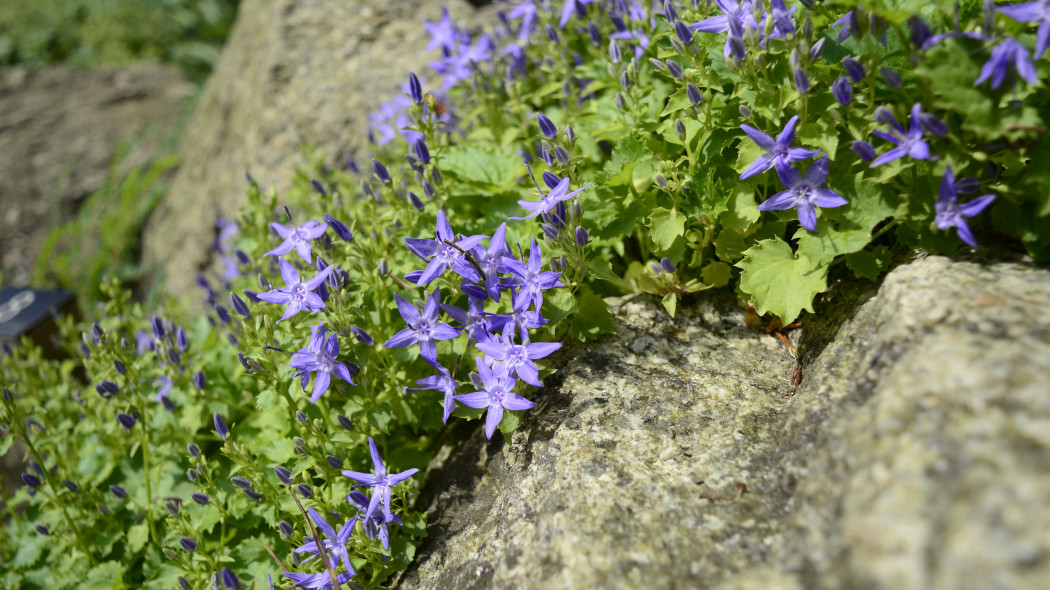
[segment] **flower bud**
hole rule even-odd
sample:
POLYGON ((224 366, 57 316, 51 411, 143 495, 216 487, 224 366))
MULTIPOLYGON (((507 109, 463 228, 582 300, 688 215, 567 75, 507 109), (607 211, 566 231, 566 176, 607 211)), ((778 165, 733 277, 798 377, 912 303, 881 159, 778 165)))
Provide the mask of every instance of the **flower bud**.
POLYGON ((673 262, 667 257, 663 257, 660 261, 661 267, 668 273, 673 273, 675 270, 675 266, 673 262))
POLYGON ((703 100, 702 95, 698 87, 691 82, 686 84, 686 90, 687 96, 690 101, 694 106, 698 106, 703 100))
POLYGON ((683 46, 687 46, 691 45, 693 33, 685 24, 683 21, 677 20, 674 24, 674 30, 678 40, 680 41, 683 46))
POLYGON ((423 97, 421 85, 419 80, 415 73, 410 72, 409 77, 409 82, 410 96, 413 102, 418 105, 422 103, 423 97))
POLYGON ((201 452, 198 446, 192 443, 187 445, 187 450, 191 458, 198 458, 201 456, 201 452))
POLYGON ((286 521, 282 520, 278 522, 278 527, 281 535, 285 537, 291 537, 294 533, 294 529, 291 524, 286 521))
POLYGON ((962 177, 956 179, 955 183, 957 194, 972 194, 978 192, 980 189, 980 183, 977 178, 971 177, 962 177))
POLYGON ((818 60, 822 57, 825 48, 826 42, 826 37, 821 37, 812 47, 809 52, 810 56, 810 61, 814 62, 818 60))
POLYGON ((837 79, 832 86, 832 92, 836 100, 843 106, 847 106, 852 103, 853 96, 852 87, 847 77, 843 76, 837 79))
POLYGON ((611 61, 615 64, 619 64, 621 59, 621 52, 620 47, 616 40, 614 39, 610 41, 609 48, 609 53, 611 61))
POLYGON ((109 489, 114 496, 121 499, 125 498, 127 494, 126 490, 122 487, 115 484, 109 485, 109 489))
POLYGON ((329 215, 325 214, 323 218, 325 222, 341 240, 348 242, 353 239, 353 234, 343 223, 329 215))
POLYGON ((191 499, 197 504, 202 506, 207 505, 210 501, 210 497, 204 493, 196 492, 191 495, 191 499))
POLYGON ((170 501, 165 504, 167 510, 172 517, 179 517, 179 504, 176 502, 170 501))
POLYGON ((121 375, 125 375, 127 370, 125 365, 119 360, 114 360, 113 363, 115 370, 121 375))
POLYGON ((883 67, 879 69, 883 78, 889 87, 893 89, 901 89, 903 82, 899 74, 890 68, 883 67))
POLYGON ((667 71, 667 66, 661 61, 655 58, 649 58, 649 62, 652 67, 656 70, 662 72, 667 71))
MULTIPOLYGON (((228 438, 229 430, 223 417, 219 413, 215 413, 213 417, 213 422, 215 430, 224 441, 228 438)), ((242 359, 242 362, 247 367, 247 366, 242 359)), ((243 355, 240 356, 243 358, 243 355)))
POLYGON ((229 479, 235 486, 243 490, 250 489, 252 485, 251 481, 246 478, 239 476, 234 476, 229 479))
POLYGON ((680 80, 684 78, 684 71, 681 66, 671 59, 667 59, 665 62, 668 71, 673 78, 680 80))
POLYGON ((309 419, 306 413, 301 411, 297 411, 295 415, 298 422, 305 425, 309 423, 309 419))
POLYGON ((328 454, 325 458, 327 463, 334 469, 339 470, 343 468, 343 461, 337 457, 328 454))
POLYGON ((301 483, 296 486, 297 493, 305 498, 313 498, 313 492, 312 488, 308 485, 304 483, 301 483))
POLYGON ((313 190, 323 196, 327 196, 327 191, 324 186, 319 180, 315 179, 311 179, 310 183, 313 190))
POLYGON ((22 473, 21 478, 24 483, 29 487, 34 489, 40 486, 41 480, 36 475, 29 473, 22 473))
POLYGON ((195 552, 198 546, 196 542, 192 539, 188 537, 181 537, 179 541, 180 545, 184 550, 188 552, 195 552))
POLYGON ((684 140, 686 136, 687 132, 684 122, 680 119, 676 119, 675 124, 675 129, 676 133, 680 140, 684 140))
POLYGON ((245 489, 244 492, 248 497, 257 502, 261 501, 263 497, 262 494, 251 489, 245 489))
POLYGON ((578 245, 583 246, 587 244, 589 240, 589 236, 587 230, 581 226, 577 226, 575 230, 575 240, 578 245))
POLYGON ((620 112, 624 112, 626 109, 626 103, 623 95, 617 92, 615 98, 615 103, 617 107, 620 112))
POLYGON ((79 486, 74 482, 67 479, 62 480, 62 482, 65 487, 72 493, 79 493, 79 486))
POLYGON ((199 477, 199 473, 193 468, 189 468, 186 473, 188 479, 193 482, 197 481, 199 477))
POLYGON ((868 162, 872 161, 875 157, 875 152, 873 147, 867 142, 858 140, 852 143, 850 149, 865 161, 868 162))
POLYGON ((40 524, 36 524, 35 529, 39 534, 45 536, 49 536, 49 529, 44 525, 40 524))
POLYGON ((810 82, 807 75, 800 67, 794 70, 794 81, 796 89, 803 94, 807 93, 810 88, 810 82))
POLYGON ((353 430, 353 425, 351 420, 347 417, 341 414, 337 415, 337 420, 339 424, 344 430, 351 431, 353 430))
POLYGON ((231 571, 227 568, 223 567, 220 573, 220 577, 223 584, 227 589, 240 589, 240 582, 238 577, 231 571))
POLYGON ((413 143, 413 148, 418 160, 424 164, 430 163, 430 154, 424 138, 421 137, 413 143))
POLYGON ((274 471, 279 480, 286 485, 290 485, 294 483, 292 476, 291 471, 286 468, 282 466, 275 466, 274 471))
POLYGON ((131 415, 124 413, 118 413, 117 416, 118 421, 125 429, 130 430, 134 427, 135 423, 135 419, 131 415))
POLYGON ((392 179, 386 167, 382 163, 377 160, 373 160, 373 170, 376 176, 381 182, 385 183, 392 182, 392 179))
POLYGON ((197 371, 193 377, 193 382, 195 386, 199 389, 203 390, 206 384, 206 379, 205 374, 201 371, 197 371))
POLYGON ((547 116, 542 113, 536 113, 536 118, 542 134, 546 137, 550 139, 556 138, 558 134, 558 130, 556 126, 547 116))

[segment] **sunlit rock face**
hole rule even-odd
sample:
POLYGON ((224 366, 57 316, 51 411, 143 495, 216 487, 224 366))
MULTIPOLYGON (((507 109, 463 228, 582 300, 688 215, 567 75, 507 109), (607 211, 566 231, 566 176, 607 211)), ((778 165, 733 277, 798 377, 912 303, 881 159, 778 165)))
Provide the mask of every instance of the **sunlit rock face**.
POLYGON ((424 52, 429 39, 422 22, 440 19, 442 6, 448 4, 453 18, 467 26, 485 19, 494 20, 491 8, 480 12, 463 0, 355 0, 243 0, 226 46, 204 90, 180 145, 181 167, 145 233, 144 254, 147 262, 160 266, 159 283, 175 294, 194 293, 196 273, 208 265, 216 217, 235 219, 248 185, 244 173, 249 172, 265 191, 274 186, 280 192, 290 186, 295 166, 304 163, 301 151, 304 143, 324 149, 328 166, 338 166, 348 154, 363 155, 367 150, 369 115, 407 83, 410 70, 423 74, 434 55, 424 52))
POLYGON ((1050 271, 1023 264, 955 262, 929 257, 897 268, 878 286, 863 282, 836 286, 800 332, 792 332, 804 378, 789 397, 797 362, 775 337, 746 328, 743 313, 728 299, 700 297, 671 320, 656 301, 639 296, 616 305, 617 335, 565 351, 558 375, 549 377, 539 405, 510 443, 486 442, 480 429, 442 453, 429 470, 422 503, 430 508, 430 537, 398 584, 402 588, 1041 588, 1050 572, 1050 494, 1050 271))

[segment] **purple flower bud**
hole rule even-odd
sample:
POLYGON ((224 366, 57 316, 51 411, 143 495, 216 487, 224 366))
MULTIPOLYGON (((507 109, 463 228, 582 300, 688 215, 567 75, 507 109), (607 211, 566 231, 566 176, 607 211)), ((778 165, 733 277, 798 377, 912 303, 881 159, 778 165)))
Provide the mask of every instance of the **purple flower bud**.
POLYGON ((96 342, 102 339, 104 335, 104 331, 103 330, 98 323, 94 323, 91 330, 93 337, 96 342))
POLYGON ((182 501, 180 499, 177 503, 176 501, 168 501, 166 504, 166 509, 172 517, 178 517, 179 513, 179 506, 178 502, 182 501))
POLYGON ((246 478, 239 476, 234 476, 229 479, 235 486, 243 490, 251 489, 252 485, 251 481, 246 478))
POLYGON ((181 537, 179 541, 180 545, 185 551, 190 552, 194 552, 198 547, 197 543, 192 539, 188 537, 181 537))
POLYGON ((158 317, 154 317, 152 320, 152 328, 156 338, 160 339, 164 337, 165 331, 162 319, 158 317))
POLYGON ((417 76, 412 72, 409 73, 409 86, 411 99, 417 105, 422 103, 423 97, 421 84, 417 76))
POLYGON ((431 175, 432 179, 435 184, 440 185, 442 180, 442 176, 440 170, 436 167, 431 169, 431 175))
POLYGON ((36 524, 35 526, 35 530, 41 535, 45 536, 49 536, 49 529, 44 525, 40 524, 36 524))
POLYGON ((409 190, 408 196, 409 200, 413 206, 418 210, 416 211, 422 211, 424 207, 423 203, 415 193, 409 190))
POLYGON ((559 145, 554 147, 554 154, 557 161, 563 165, 567 165, 569 161, 569 154, 567 150, 559 145))
POLYGON ((680 139, 684 139, 686 137, 687 131, 684 125, 684 122, 680 119, 676 119, 675 124, 675 129, 676 133, 680 139))
POLYGON ((351 420, 344 415, 340 414, 337 417, 337 422, 344 430, 351 431, 353 430, 353 425, 351 420))
POLYGON ((561 179, 556 175, 549 171, 544 171, 541 176, 547 186, 551 189, 555 188, 560 183, 561 179))
POLYGON ((373 160, 373 169, 375 174, 383 183, 392 182, 392 179, 386 167, 382 163, 377 160, 373 160))
POLYGON ((658 59, 654 58, 649 58, 649 63, 655 70, 663 72, 663 71, 667 71, 667 67, 663 62, 658 59))
POLYGON ((413 147, 419 161, 425 164, 430 162, 430 154, 424 138, 419 138, 414 142, 413 147))
POLYGON ((72 493, 79 493, 79 487, 76 483, 71 481, 67 479, 62 480, 62 482, 65 487, 72 493))
POLYGON ((554 123, 545 115, 542 113, 537 113, 536 116, 539 127, 544 136, 550 139, 556 138, 558 134, 558 130, 554 123))
POLYGON ((852 103, 853 96, 852 87, 847 77, 841 76, 832 84, 832 92, 836 100, 843 106, 847 106, 852 103))
POLYGON ((244 492, 248 497, 257 502, 261 501, 263 495, 255 490, 249 489, 245 489, 244 492))
POLYGON ((206 379, 205 374, 201 371, 197 371, 193 376, 192 380, 197 388, 203 390, 206 384, 206 379))
POLYGON ((125 365, 119 360, 114 360, 113 363, 115 370, 121 375, 125 375, 127 370, 125 365))
POLYGON ((210 497, 204 493, 196 492, 191 495, 192 500, 199 505, 203 506, 208 504, 210 501, 210 497))
POLYGON ((701 93, 697 86, 691 82, 688 82, 686 88, 687 97, 694 106, 698 106, 702 101, 703 103, 703 98, 701 93))
POLYGON ((552 241, 558 241, 560 236, 558 229, 552 225, 544 223, 541 227, 546 237, 552 241))
POLYGON ((807 75, 800 67, 794 70, 794 81, 796 89, 803 94, 807 93, 810 88, 810 83, 807 75))
MULTIPOLYGON (((27 435, 31 430, 31 428, 35 426, 39 431, 40 433, 44 433, 45 431, 44 427, 36 420, 32 418, 26 419, 27 431, 27 435)), ((37 465, 37 471, 42 474, 42 472, 37 465)))
POLYGON ((571 125, 565 125, 565 135, 570 145, 574 145, 577 137, 571 125))
POLYGON ((337 457, 330 455, 326 455, 325 459, 328 464, 334 469, 338 470, 342 469, 343 465, 343 461, 337 457))
POLYGON ((745 105, 741 104, 738 109, 742 117, 746 118, 750 118, 754 115, 751 109, 745 105))
POLYGON ((201 451, 199 447, 192 443, 187 444, 187 450, 191 458, 199 458, 201 455, 201 451))
POLYGON ((435 194, 435 190, 432 184, 428 180, 424 180, 421 182, 424 193, 428 199, 433 199, 435 194))
POLYGON ((921 112, 919 116, 920 125, 923 130, 936 136, 943 136, 947 134, 949 129, 947 125, 937 117, 929 113, 921 112))
POLYGON ((611 61, 615 64, 619 64, 621 59, 621 50, 619 45, 615 39, 611 39, 609 46, 609 53, 611 61))
POLYGON ((290 537, 294 534, 294 530, 291 524, 283 520, 279 522, 278 527, 281 535, 285 537, 290 537))
POLYGON ((575 230, 575 237, 577 245, 583 246, 587 244, 589 240, 589 236, 587 230, 581 226, 577 226, 575 230))
MULTIPOLYGON (((213 417, 213 421, 214 427, 216 431, 223 440, 226 440, 228 438, 229 430, 227 426, 223 417, 219 413, 215 413, 213 417)), ((241 364, 245 364, 243 360, 241 364)))
POLYGON ((296 485, 296 490, 298 494, 305 498, 313 498, 313 492, 312 488, 308 485, 304 483, 299 483, 301 484, 296 485))
POLYGON ((556 227, 560 228, 564 226, 567 215, 567 211, 564 202, 558 202, 553 213, 555 214, 550 217, 556 227))
POLYGON ((127 493, 125 489, 118 485, 114 484, 109 486, 109 490, 110 490, 112 494, 118 498, 122 499, 126 497, 127 493))
POLYGON ((553 166, 555 161, 554 157, 550 150, 549 151, 545 145, 541 145, 539 151, 539 155, 542 160, 549 166, 553 166))
POLYGON ((181 353, 185 350, 188 345, 188 339, 184 329, 181 327, 176 328, 176 343, 181 353))
POLYGON ((655 274, 662 274, 664 271, 663 267, 659 263, 655 262, 650 262, 650 270, 655 274))
POLYGON ((908 21, 910 29, 910 39, 915 47, 919 49, 923 48, 926 43, 932 36, 932 31, 925 21, 921 17, 916 15, 911 17, 908 21))
POLYGON ((901 88, 903 83, 900 75, 890 68, 883 67, 879 69, 883 78, 889 87, 893 89, 897 89, 901 88))
POLYGON ((192 482, 197 480, 199 477, 199 472, 195 469, 189 468, 186 473, 187 478, 192 482))
POLYGON ((124 413, 118 413, 117 416, 118 421, 125 429, 129 430, 133 428, 135 424, 135 419, 131 415, 124 413))
POLYGON ((977 178, 971 177, 963 177, 956 179, 955 184, 956 192, 959 194, 972 194, 978 192, 980 189, 980 183, 977 178))
POLYGON ((623 70, 620 76, 620 82, 621 88, 625 91, 629 89, 632 84, 632 81, 627 71, 623 70))
POLYGON ((664 0, 663 5, 664 14, 668 21, 671 22, 677 21, 679 17, 678 16, 676 9, 672 0, 664 0))
POLYGON ((223 306, 219 305, 215 305, 214 308, 218 318, 224 323, 228 323, 231 321, 231 317, 228 312, 223 306))
POLYGON ((341 240, 348 242, 353 239, 353 234, 343 223, 329 215, 325 214, 323 218, 328 227, 332 229, 341 240))
POLYGON ((347 156, 344 162, 344 167, 351 172, 356 174, 360 172, 360 171, 355 159, 351 156, 347 156))
MULTIPOLYGON (((738 36, 730 36, 728 39, 729 48, 734 58, 738 61, 743 61, 746 56, 746 50, 742 38, 738 36)), ((734 18, 730 18, 729 22, 736 22, 734 18)))
POLYGON ((675 266, 673 262, 667 257, 663 257, 660 261, 661 267, 668 273, 673 273, 675 270, 675 266))
POLYGON ((875 157, 875 152, 873 146, 867 142, 858 140, 852 143, 850 149, 866 162, 872 161, 875 157))
POLYGON ((844 58, 842 64, 848 75, 853 82, 860 82, 866 75, 865 69, 861 63, 851 58, 844 58))
POLYGON ((232 306, 236 313, 247 319, 251 317, 250 311, 245 302, 238 296, 234 293, 230 294, 232 306))
POLYGON ((548 38, 550 42, 555 43, 559 43, 559 37, 556 29, 548 23, 545 30, 548 38))
POLYGON ((327 191, 324 186, 321 182, 315 179, 311 179, 310 183, 313 190, 323 196, 327 196, 327 191))
POLYGON ((286 485, 290 485, 294 483, 292 476, 291 471, 287 469, 282 466, 275 466, 274 471, 279 480, 286 485))
POLYGON ((821 37, 813 46, 810 50, 810 61, 814 62, 818 60, 822 57, 825 48, 826 42, 826 37, 821 37))
POLYGON ((668 71, 673 78, 680 80, 684 78, 684 71, 681 66, 671 59, 667 59, 665 62, 668 71))
MULTIPOLYGON (((693 33, 685 24, 682 20, 677 20, 674 24, 674 30, 678 39, 682 44, 687 46, 691 44, 693 33)), ((731 16, 729 20, 733 20, 731 16)))
POLYGON ((36 475, 29 473, 22 473, 21 476, 22 481, 29 487, 34 489, 40 486, 41 480, 36 475))
POLYGON ((789 63, 794 70, 800 66, 800 56, 797 48, 793 48, 789 54, 789 63))
POLYGON ((221 570, 220 575, 223 585, 228 589, 240 589, 240 582, 237 575, 224 566, 221 570))
MULTIPOLYGON (((590 39, 595 47, 600 47, 603 41, 601 33, 597 26, 592 22, 588 26, 588 32, 590 39)), ((577 60, 578 63, 581 60, 577 60)))
POLYGON ((620 112, 624 112, 626 109, 626 103, 625 99, 621 93, 617 92, 615 98, 615 103, 617 107, 620 112))

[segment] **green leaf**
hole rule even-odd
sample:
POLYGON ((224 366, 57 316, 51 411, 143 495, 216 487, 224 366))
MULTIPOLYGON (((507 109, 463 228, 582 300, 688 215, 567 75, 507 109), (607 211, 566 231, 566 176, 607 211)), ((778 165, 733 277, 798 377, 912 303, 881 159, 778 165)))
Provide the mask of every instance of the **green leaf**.
POLYGON ((813 312, 813 300, 816 295, 826 290, 827 266, 816 265, 804 256, 795 256, 789 244, 777 238, 762 241, 745 252, 745 258, 735 265, 742 270, 740 287, 743 291, 753 296, 757 312, 762 315, 770 311, 778 316, 785 325, 794 321, 803 309, 813 312))
POLYGON ((650 154, 643 144, 632 136, 628 135, 614 149, 612 158, 607 162, 602 171, 595 176, 595 183, 599 185, 612 186, 625 185, 631 183, 635 165, 650 154))
POLYGON ((692 103, 687 95, 686 89, 682 88, 668 98, 667 105, 660 114, 661 119, 678 111, 692 106, 692 103))
POLYGON ((384 433, 388 432, 389 426, 391 421, 392 415, 391 407, 387 404, 383 403, 368 414, 368 420, 375 428, 384 433))
POLYGON ((708 264, 701 271, 701 277, 704 283, 713 287, 722 287, 728 284, 732 277, 732 269, 727 263, 715 261, 708 264))
POLYGON ((723 227, 743 232, 759 219, 761 215, 757 208, 758 204, 755 200, 753 186, 738 182, 732 190, 732 194, 727 204, 728 210, 720 215, 719 219, 722 223, 723 227))
POLYGON ((604 333, 611 333, 615 331, 612 314, 608 311, 608 306, 602 298, 586 289, 577 299, 579 310, 572 318, 571 332, 573 336, 582 340, 593 339, 604 333))
POLYGON ((799 128, 797 138, 799 143, 805 145, 812 145, 823 149, 825 153, 830 159, 834 160, 838 147, 838 132, 835 121, 829 116, 825 115, 814 121, 806 123, 799 128))
POLYGON ((663 208, 656 208, 650 216, 650 235, 659 250, 664 251, 670 250, 678 238, 684 236, 686 217, 674 208, 670 210, 663 208))
POLYGON ((814 233, 800 228, 796 233, 799 254, 806 257, 816 266, 828 265, 838 256, 860 251, 868 244, 871 238, 870 233, 864 230, 853 230, 839 231, 830 227, 818 227, 818 232, 814 233))
POLYGON ((672 318, 675 316, 677 301, 677 295, 674 293, 668 293, 663 297, 661 302, 663 306, 672 318))
POLYGON ((549 291, 544 297, 542 309, 542 315, 548 319, 551 328, 563 319, 576 312, 578 308, 576 300, 570 290, 566 288, 560 288, 549 291))
POLYGON ((131 553, 136 553, 144 547, 149 537, 149 531, 147 523, 141 523, 136 525, 132 525, 128 530, 127 536, 128 540, 128 548, 131 553))
POLYGON ((890 265, 892 261, 892 254, 889 249, 881 245, 879 245, 871 250, 862 250, 858 252, 848 254, 846 257, 846 264, 853 272, 855 276, 873 281, 877 281, 880 276, 890 265))
POLYGON ((499 425, 499 429, 502 433, 508 445, 510 444, 513 432, 520 427, 522 420, 522 412, 518 411, 505 410, 501 421, 499 425))
POLYGON ((440 169, 444 172, 454 175, 460 179, 479 185, 496 189, 506 188, 514 184, 521 172, 519 165, 521 160, 508 149, 488 150, 475 144, 450 149, 440 159, 440 169))
POLYGON ((255 401, 256 408, 264 412, 273 408, 276 404, 277 395, 275 390, 273 388, 267 387, 256 396, 255 401))
POLYGON ((123 567, 118 561, 106 561, 93 568, 88 572, 86 577, 78 586, 78 588, 96 588, 100 590, 115 590, 126 587, 122 579, 123 571, 123 567))

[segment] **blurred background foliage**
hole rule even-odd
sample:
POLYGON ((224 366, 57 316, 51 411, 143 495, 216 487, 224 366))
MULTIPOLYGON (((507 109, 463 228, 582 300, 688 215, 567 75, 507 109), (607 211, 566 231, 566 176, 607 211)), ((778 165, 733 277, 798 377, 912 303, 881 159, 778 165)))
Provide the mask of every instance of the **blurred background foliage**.
POLYGON ((0 4, 0 65, 19 64, 35 67, 58 63, 64 63, 86 67, 118 66, 144 60, 178 63, 192 80, 201 84, 210 72, 234 21, 239 0, 3 0, 0 4))

